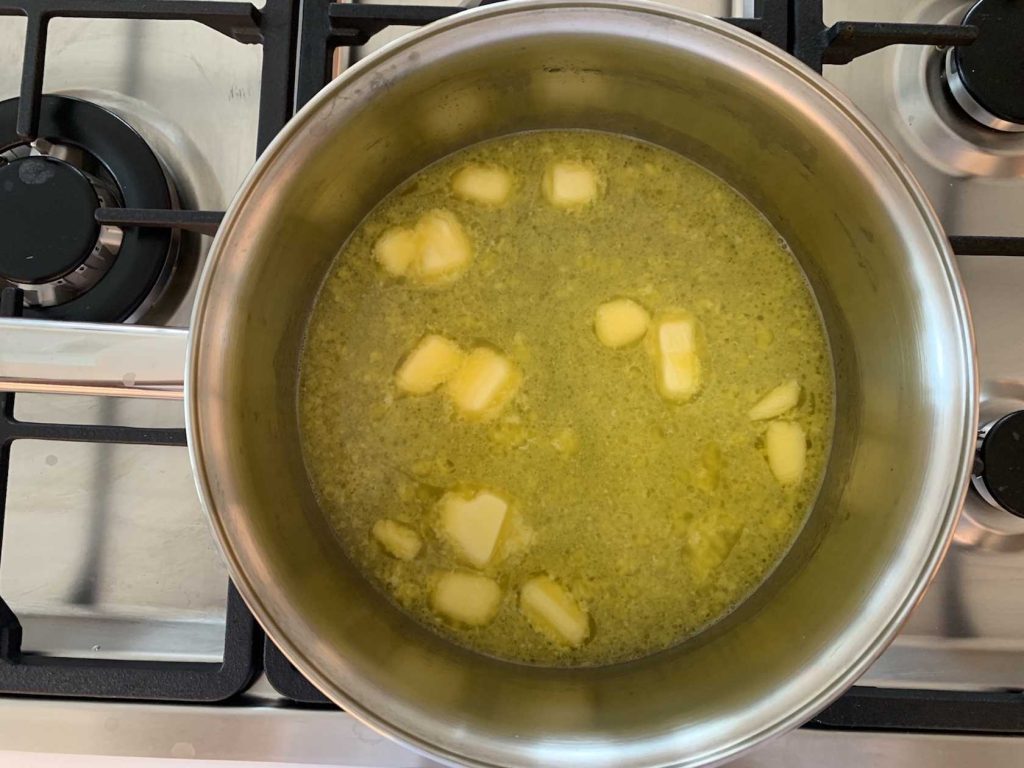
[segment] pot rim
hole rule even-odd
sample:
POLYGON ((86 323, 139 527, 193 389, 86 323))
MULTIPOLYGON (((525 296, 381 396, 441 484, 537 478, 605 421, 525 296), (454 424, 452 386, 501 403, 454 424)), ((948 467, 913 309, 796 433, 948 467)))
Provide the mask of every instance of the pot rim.
POLYGON ((365 709, 331 681, 329 676, 310 662, 265 607, 258 587, 246 574, 215 505, 210 482, 204 466, 204 448, 198 424, 197 362, 207 305, 213 300, 210 288, 222 252, 256 188, 295 136, 301 133, 312 117, 354 82, 393 57, 431 37, 492 18, 533 11, 590 8, 658 16, 691 24, 747 47, 801 80, 841 113, 852 128, 868 139, 913 201, 938 252, 962 334, 961 342, 971 361, 964 380, 963 449, 944 504, 943 521, 919 573, 879 632, 856 660, 800 705, 752 732, 699 755, 690 755, 664 765, 718 764, 727 761, 770 738, 800 726, 845 692, 889 645, 928 586, 948 548, 967 492, 978 420, 977 361, 971 316, 956 261, 944 230, 928 198, 910 170, 889 143, 844 94, 818 74, 784 50, 723 20, 647 0, 506 0, 500 3, 465 10, 403 35, 353 65, 326 86, 292 117, 254 164, 229 207, 210 250, 199 281, 190 325, 185 378, 185 412, 190 459, 200 498, 234 583, 258 622, 283 653, 325 695, 365 725, 431 759, 486 768, 499 765, 446 749, 390 723, 383 714, 365 709))

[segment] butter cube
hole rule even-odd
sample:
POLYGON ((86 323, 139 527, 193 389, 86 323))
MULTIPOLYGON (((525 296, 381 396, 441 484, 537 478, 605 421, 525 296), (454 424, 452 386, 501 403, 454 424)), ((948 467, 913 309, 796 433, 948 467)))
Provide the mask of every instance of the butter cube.
POLYGON ((447 394, 460 413, 466 418, 475 419, 489 418, 497 413, 508 402, 518 389, 520 374, 512 362, 497 352, 487 347, 479 347, 472 350, 465 358, 462 364, 451 376, 446 385, 447 394))
POLYGON ((395 277, 404 276, 417 258, 419 249, 417 237, 413 231, 407 228, 396 227, 388 230, 377 240, 374 249, 375 258, 384 270, 389 274, 395 277))
POLYGON ((634 301, 624 298, 607 302, 599 306, 595 315, 594 326, 596 334, 600 342, 609 348, 620 348, 636 342, 645 335, 650 321, 650 316, 646 309, 634 301))
POLYGON ((459 276, 469 264, 473 253, 472 244, 457 218, 449 211, 438 209, 423 214, 413 227, 395 227, 388 230, 374 244, 374 256, 385 272, 395 277, 405 277, 425 284, 449 282, 459 276))
POLYGON ((510 174, 500 167, 471 164, 460 169, 452 179, 452 190, 456 196, 468 201, 491 206, 500 206, 506 202, 510 194, 512 186, 512 179, 510 174))
POLYGON ((598 193, 598 177, 594 170, 583 163, 571 161, 559 161, 548 166, 543 179, 543 191, 548 201, 556 207, 567 208, 582 207, 594 201, 598 193))
POLYGON ((439 516, 441 532, 462 560, 477 568, 484 568, 492 561, 508 511, 508 503, 500 497, 488 491, 481 491, 470 497, 455 493, 446 493, 439 502, 439 516))
POLYGON ((494 580, 481 575, 457 571, 442 573, 438 579, 432 593, 431 600, 434 611, 449 619, 469 626, 482 626, 491 621, 497 612, 501 598, 501 589, 494 580))
POLYGON ((652 349, 655 360, 658 389, 664 398, 676 402, 689 401, 699 390, 701 383, 701 362, 698 352, 697 323, 691 314, 683 312, 675 312, 662 318, 653 325, 652 349))
POLYGON ((423 338, 401 363, 395 374, 396 385, 400 391, 414 395, 422 395, 430 392, 449 379, 462 363, 464 354, 456 343, 442 336, 435 334, 429 334, 423 338))
POLYGON ((748 415, 751 420, 762 420, 774 418, 784 413, 797 405, 800 395, 800 386, 797 380, 793 379, 781 384, 770 391, 749 410, 748 415))
POLYGON ((442 210, 433 210, 423 215, 416 224, 416 232, 419 248, 418 258, 414 266, 416 274, 423 282, 433 283, 450 281, 459 275, 468 264, 472 255, 472 247, 468 238, 460 223, 452 213, 442 210))
POLYGON ((548 576, 543 575, 532 578, 523 585, 520 594, 520 609, 535 629, 557 644, 575 647, 582 645, 590 635, 590 625, 588 615, 578 604, 571 594, 548 576))
POLYGON ((728 557, 738 542, 743 530, 743 526, 727 520, 723 520, 712 517, 706 517, 697 520, 687 533, 685 544, 685 556, 691 573, 698 584, 705 582, 728 557))
POLYGON ((390 555, 400 560, 408 561, 414 559, 418 554, 422 546, 422 541, 417 532, 410 527, 399 522, 389 519, 377 520, 372 529, 373 536, 390 555))
POLYGON ((806 460, 806 435, 801 425, 795 422, 777 421, 769 425, 765 435, 765 448, 770 469, 780 484, 787 485, 799 482, 804 471, 806 460))

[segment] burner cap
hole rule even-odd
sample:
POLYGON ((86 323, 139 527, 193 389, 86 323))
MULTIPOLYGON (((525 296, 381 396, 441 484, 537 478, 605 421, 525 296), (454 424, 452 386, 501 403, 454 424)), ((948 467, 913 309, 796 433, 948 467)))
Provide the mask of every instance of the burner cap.
POLYGON ((973 44, 951 49, 947 66, 950 89, 958 102, 972 117, 990 127, 1006 131, 1024 131, 1024 3, 1019 0, 979 0, 966 14, 962 23, 977 26, 980 34, 973 44))
POLYGON ((15 283, 25 291, 25 317, 95 322, 118 322, 136 320, 155 300, 173 272, 178 257, 179 233, 169 230, 98 226, 92 221, 97 206, 168 210, 177 207, 177 196, 161 163, 141 135, 120 117, 95 104, 67 96, 43 95, 40 104, 39 141, 30 148, 17 133, 18 98, 0 101, 0 261, 0 286, 15 283), (51 170, 54 175, 32 189, 29 181, 42 180, 51 170), (19 211, 11 211, 9 203, 16 198, 19 211), (88 217, 84 216, 84 200, 88 199, 88 217), (59 191, 59 200, 50 196, 59 191))
POLYGON ((978 453, 982 465, 974 477, 975 487, 986 499, 1009 512, 1024 518, 1024 411, 1017 411, 1004 416, 987 428, 978 453))
POLYGON ((99 236, 99 228, 94 217, 99 201, 90 181, 82 172, 59 159, 48 157, 24 157, 0 167, 0 232, 6 243, 0 254, 0 275, 13 282, 35 284, 49 282, 74 271, 91 253, 99 236))

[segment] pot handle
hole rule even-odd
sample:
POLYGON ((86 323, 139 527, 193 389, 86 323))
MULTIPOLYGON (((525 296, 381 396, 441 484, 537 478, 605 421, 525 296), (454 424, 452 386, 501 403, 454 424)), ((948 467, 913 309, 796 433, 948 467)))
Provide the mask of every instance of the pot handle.
POLYGON ((15 318, 0 318, 0 392, 42 393, 170 399, 182 400, 188 329, 108 324, 68 322, 15 318))

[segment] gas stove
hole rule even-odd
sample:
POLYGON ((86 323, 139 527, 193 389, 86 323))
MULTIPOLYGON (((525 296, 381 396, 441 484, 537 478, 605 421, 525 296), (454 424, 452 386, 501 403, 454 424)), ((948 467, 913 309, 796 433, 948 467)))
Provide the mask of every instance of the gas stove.
MULTIPOLYGON (((31 753, 388 766, 433 764, 377 735, 328 703, 266 639, 231 586, 196 497, 187 456, 182 405, 169 401, 23 394, 0 396, 0 751, 0 762, 31 753)), ((887 765, 1023 764, 1024 691, 1024 517, 1019 495, 1021 461, 1011 453, 1018 424, 1001 418, 1024 408, 1024 216, 1024 5, 1019 1, 672 0, 681 7, 720 16, 788 50, 837 85, 888 137, 925 187, 957 253, 975 320, 985 434, 975 483, 949 553, 935 581, 895 642, 852 690, 807 725, 740 760, 739 765, 865 764, 885 754, 887 765)), ((200 0, 0 0, 0 287, 0 315, 187 326, 196 276, 226 206, 255 158, 294 112, 335 74, 387 41, 462 9, 449 2, 433 5, 332 4, 324 0, 265 0, 264 5, 200 0)))

